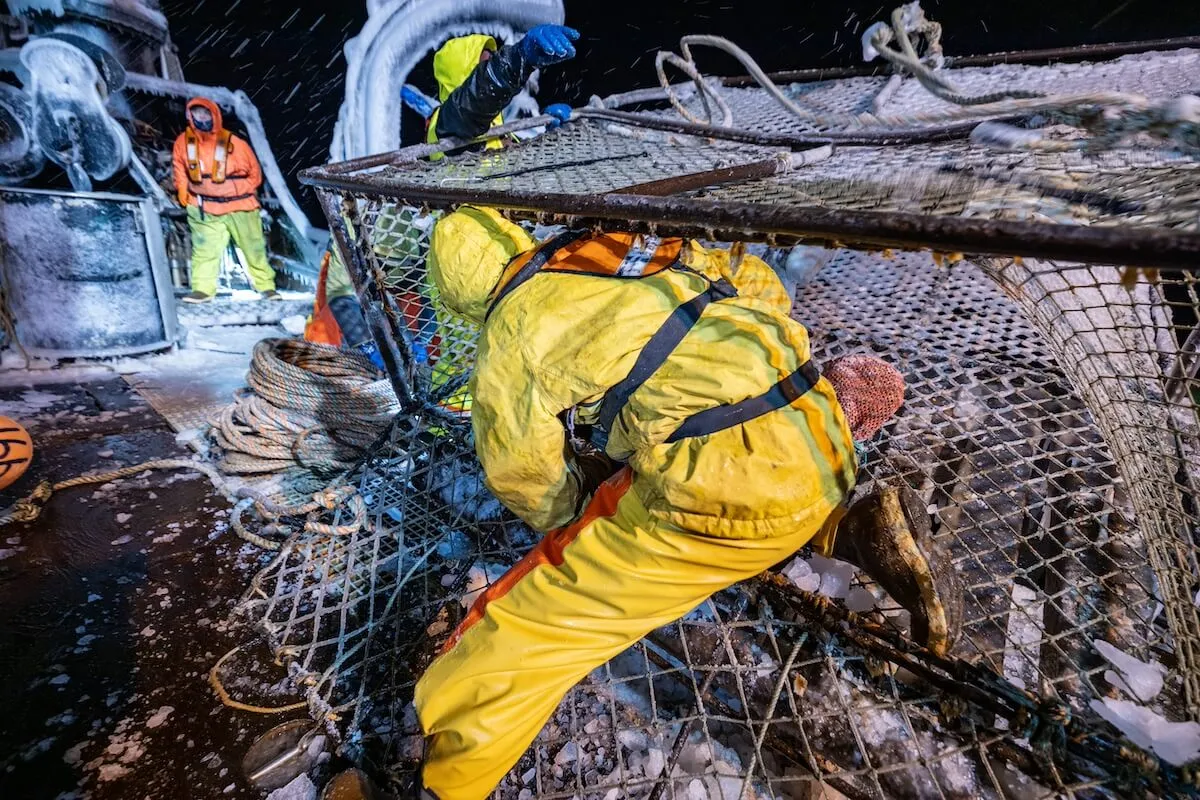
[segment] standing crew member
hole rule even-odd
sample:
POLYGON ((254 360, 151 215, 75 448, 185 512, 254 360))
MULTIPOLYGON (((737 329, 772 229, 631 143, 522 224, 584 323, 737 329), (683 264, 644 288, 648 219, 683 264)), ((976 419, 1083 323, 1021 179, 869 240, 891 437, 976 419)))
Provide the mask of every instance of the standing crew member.
POLYGON ((911 491, 884 488, 845 508, 858 471, 854 443, 871 438, 900 407, 904 381, 893 367, 868 356, 849 356, 826 366, 823 377, 811 361, 807 330, 789 317, 791 301, 771 268, 751 255, 734 264, 728 251, 705 249, 685 240, 570 231, 536 247, 524 231, 492 210, 465 206, 438 222, 428 268, 446 306, 482 327, 472 382, 474 438, 487 485, 504 504, 545 536, 537 547, 480 597, 416 686, 415 705, 428 742, 422 785, 442 800, 472 800, 486 796, 520 758, 571 686, 649 632, 688 613, 712 594, 787 559, 805 544, 858 565, 912 614, 914 639, 944 653, 957 636, 962 596, 952 566, 933 544, 929 516, 911 491), (580 454, 570 443, 584 435, 601 449, 580 454))
POLYGON ((192 291, 181 299, 189 303, 204 303, 212 300, 216 293, 220 262, 231 238, 245 255, 253 286, 267 300, 281 300, 275 288, 275 274, 268 261, 257 192, 262 183, 261 169, 253 150, 246 141, 223 128, 221 110, 208 98, 192 98, 187 105, 188 128, 176 139, 173 150, 174 177, 178 200, 187 210, 192 247, 190 284, 192 291))

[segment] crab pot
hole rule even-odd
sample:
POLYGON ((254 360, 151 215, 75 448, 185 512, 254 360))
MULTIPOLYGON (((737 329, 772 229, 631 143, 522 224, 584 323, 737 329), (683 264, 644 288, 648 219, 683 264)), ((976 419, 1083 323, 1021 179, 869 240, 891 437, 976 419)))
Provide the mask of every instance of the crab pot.
POLYGON ((52 191, 5 187, 0 190, 0 264, 19 343, 31 354, 53 358, 123 356, 170 348, 175 341, 177 322, 158 215, 148 200, 130 195, 52 191))
MULTIPOLYGON (((622 113, 620 97, 534 139, 427 160, 427 145, 305 170, 300 180, 316 189, 338 250, 358 288, 398 391, 414 398, 381 443, 351 475, 368 510, 351 535, 297 537, 257 578, 243 605, 294 676, 312 686, 309 709, 339 740, 340 751, 401 797, 413 791, 425 740, 412 704, 415 682, 477 597, 538 540, 485 490, 466 421, 446 418, 439 373, 468 374, 479 330, 441 305, 425 264, 435 218, 464 204, 493 207, 542 240, 550 224, 782 247, 812 243, 828 247, 815 277, 795 287, 793 316, 809 329, 814 363, 867 352, 893 363, 906 377, 906 404, 862 453, 860 482, 905 485, 923 501, 963 583, 962 634, 943 663, 912 649, 909 613, 851 566, 803 553, 781 567, 778 585, 810 594, 803 609, 754 584, 731 587, 596 669, 570 691, 493 796, 502 799, 939 798, 1188 796, 1184 771, 1161 755, 1181 738, 1146 734, 1128 713, 1117 662, 1166 676, 1138 715, 1159 725, 1200 721, 1200 537, 1200 294, 1195 155, 1141 139, 1116 149, 1012 151, 968 138, 969 128, 906 124, 901 131, 798 120, 762 88, 720 86, 737 127, 696 126, 644 92, 627 95, 657 107, 622 113)), ((1013 87, 1043 93, 1115 91, 1174 96, 1194 90, 1198 52, 1181 49, 1046 67, 1011 62, 947 70, 946 79, 974 95, 1013 87)), ((816 107, 853 115, 879 101, 884 116, 935 113, 941 102, 912 80, 885 94, 887 75, 791 84, 784 90, 816 107)), ((686 116, 703 120, 703 102, 691 95, 686 116)))

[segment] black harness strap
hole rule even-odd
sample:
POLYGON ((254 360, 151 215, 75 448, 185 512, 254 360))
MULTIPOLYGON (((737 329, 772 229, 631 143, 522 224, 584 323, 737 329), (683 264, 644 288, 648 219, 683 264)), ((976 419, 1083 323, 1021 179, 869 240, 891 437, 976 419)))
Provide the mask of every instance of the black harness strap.
POLYGON ((573 230, 564 232, 544 243, 530 259, 505 286, 500 289, 496 296, 491 302, 485 315, 485 321, 502 300, 538 273, 558 250, 588 235, 591 231, 583 230, 573 230))
POLYGON ((640 352, 630 373, 620 382, 607 391, 601 403, 597 424, 606 434, 612 430, 612 425, 630 398, 664 363, 699 319, 705 308, 712 302, 736 296, 737 291, 725 278, 709 284, 708 288, 689 301, 677 307, 650 339, 640 352))
POLYGON ((672 443, 682 439, 706 435, 739 425, 771 412, 790 405, 812 389, 820 378, 820 372, 809 360, 762 395, 731 404, 719 406, 696 413, 683 422, 680 426, 665 442, 672 443))
POLYGON ((212 203, 229 203, 249 198, 256 197, 255 193, 251 193, 228 197, 220 197, 192 191, 189 193, 202 198, 207 202, 212 203))
MULTIPOLYGON (((235 173, 231 174, 227 173, 225 177, 226 180, 233 179, 244 179, 249 177, 249 173, 235 173)), ((201 179, 211 180, 214 176, 210 173, 201 173, 201 179)), ((200 185, 198 184, 193 184, 194 185, 200 185)))

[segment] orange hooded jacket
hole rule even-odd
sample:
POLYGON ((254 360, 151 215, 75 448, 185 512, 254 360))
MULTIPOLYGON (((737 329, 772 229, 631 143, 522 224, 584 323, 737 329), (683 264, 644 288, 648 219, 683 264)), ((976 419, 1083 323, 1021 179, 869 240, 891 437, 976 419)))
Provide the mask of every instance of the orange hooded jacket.
POLYGON ((174 178, 178 201, 184 206, 199 205, 199 199, 203 199, 203 210, 206 214, 219 215, 238 211, 259 209, 256 193, 262 182, 261 169, 252 149, 246 141, 223 128, 221 110, 210 99, 197 97, 187 101, 189 127, 177 137, 173 149, 174 178), (198 131, 191 125, 190 110, 198 106, 207 109, 213 116, 213 130, 209 132, 198 131))

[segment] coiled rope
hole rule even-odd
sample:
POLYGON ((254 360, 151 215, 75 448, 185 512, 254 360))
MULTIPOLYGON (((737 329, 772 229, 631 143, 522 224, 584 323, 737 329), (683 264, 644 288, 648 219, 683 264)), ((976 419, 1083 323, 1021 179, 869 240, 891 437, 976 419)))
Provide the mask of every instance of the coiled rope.
POLYGON ((104 483, 159 469, 189 469, 203 473, 234 506, 230 525, 240 537, 266 550, 277 550, 281 543, 272 535, 290 536, 293 529, 284 522, 287 518, 305 517, 304 530, 316 535, 334 536, 355 533, 367 524, 366 505, 353 487, 329 482, 328 475, 344 473, 360 459, 401 409, 391 388, 365 357, 329 346, 288 339, 267 339, 255 345, 247 380, 250 390, 241 392, 219 415, 208 433, 219 455, 216 465, 189 459, 159 459, 103 473, 85 475, 58 482, 42 481, 31 493, 0 513, 0 525, 36 520, 53 493, 77 486, 104 483), (291 505, 279 503, 252 487, 231 488, 228 475, 263 475, 275 473, 291 479, 293 495, 304 485, 320 484, 309 502, 291 505), (352 514, 349 522, 334 524, 323 522, 321 516, 344 507, 352 514), (252 508, 261 522, 260 533, 250 532, 242 518, 252 508))
POLYGON ((289 339, 266 339, 255 346, 247 379, 249 390, 237 393, 234 403, 222 410, 209 435, 221 454, 218 465, 224 473, 247 475, 295 470, 330 474, 352 467, 401 408, 390 385, 365 357, 330 346, 289 339))
POLYGON ((1028 90, 1006 90, 971 96, 954 86, 946 75, 934 70, 942 65, 941 25, 926 18, 918 2, 913 2, 894 9, 891 16, 891 26, 879 21, 867 29, 863 36, 864 54, 869 58, 876 54, 884 58, 896 69, 898 74, 911 73, 925 89, 946 102, 961 106, 984 105, 1012 99, 1032 99, 1045 97, 1045 93, 1028 90), (912 41, 912 35, 922 36, 926 44, 925 57, 919 56, 912 41), (893 41, 899 44, 900 50, 888 47, 893 41))

